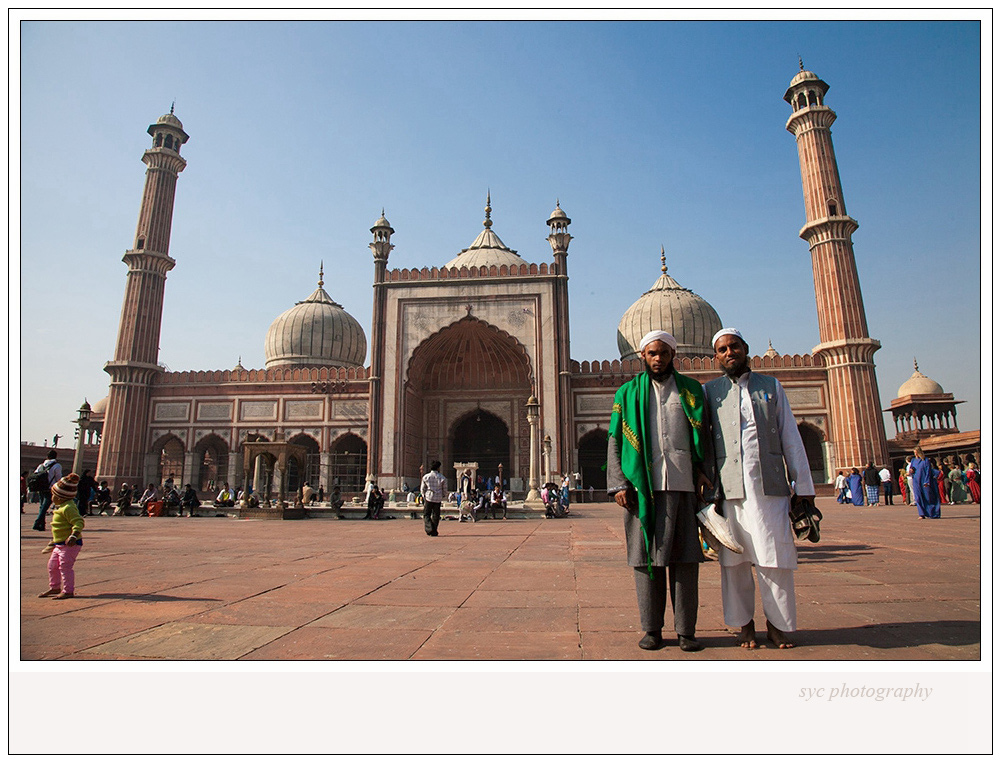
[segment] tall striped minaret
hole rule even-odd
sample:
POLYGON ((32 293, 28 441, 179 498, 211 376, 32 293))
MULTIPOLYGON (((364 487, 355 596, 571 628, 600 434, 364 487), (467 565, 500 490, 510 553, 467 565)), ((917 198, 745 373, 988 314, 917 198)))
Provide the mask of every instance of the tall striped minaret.
POLYGON ((797 139, 807 221, 799 235, 810 244, 816 295, 821 343, 813 350, 814 355, 822 357, 827 367, 832 421, 830 435, 835 470, 863 466, 871 460, 878 465, 889 465, 889 459, 873 360, 880 343, 869 336, 851 236, 858 227, 858 222, 847 214, 830 129, 836 118, 835 112, 823 103, 829 86, 814 73, 804 70, 800 61, 800 70, 792 80, 784 98, 794 109, 785 126, 797 139))
POLYGON ((143 485, 146 481, 144 471, 150 410, 151 383, 159 372, 158 357, 165 279, 175 262, 168 254, 176 181, 187 164, 178 151, 188 138, 179 119, 173 115, 173 105, 170 111, 147 129, 154 142, 141 159, 148 166, 134 244, 122 258, 129 267, 114 359, 104 366, 111 380, 97 470, 99 479, 107 479, 112 487, 125 482, 143 485))

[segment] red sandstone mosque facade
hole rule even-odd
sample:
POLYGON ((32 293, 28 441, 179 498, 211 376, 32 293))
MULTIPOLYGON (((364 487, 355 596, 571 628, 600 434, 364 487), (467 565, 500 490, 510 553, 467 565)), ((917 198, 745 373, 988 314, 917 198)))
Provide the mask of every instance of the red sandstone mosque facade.
MULTIPOLYGON (((370 348, 360 324, 324 291, 322 265, 317 290, 275 320, 265 336, 266 368, 169 372, 157 365, 165 278, 176 262, 168 254, 175 185, 186 163, 179 153, 188 136, 172 110, 148 128, 154 143, 142 158, 148 167, 135 241, 123 259, 129 267, 115 356, 105 367, 111 378, 109 396, 94 406, 94 426, 102 430, 97 475, 111 484, 161 482, 169 473, 205 492, 226 482, 274 490, 278 480, 288 492, 303 483, 360 491, 368 474, 385 487, 418 484, 421 468, 437 457, 446 465, 474 463, 489 477, 500 473, 518 497, 550 474, 580 473, 584 487, 603 488, 607 427, 615 389, 640 370, 637 340, 653 327, 671 331, 679 340, 678 368, 704 382, 717 375, 709 341, 722 324, 714 308, 668 275, 662 251, 661 276, 624 314, 618 329, 619 359, 583 363, 570 358, 568 263, 571 220, 558 204, 547 220, 551 249, 539 263, 525 260, 494 232, 489 196, 483 228, 470 245, 441 267, 389 269, 393 230, 384 213, 371 229, 374 294, 370 348), (288 461, 257 450, 251 461, 246 442, 298 445, 288 461)), ((752 367, 779 378, 787 391, 818 483, 830 483, 838 470, 890 461, 872 358, 881 344, 869 336, 851 238, 859 224, 847 214, 830 129, 837 116, 823 101, 829 86, 811 71, 799 71, 783 97, 794 109, 786 125, 797 141, 807 221, 800 233, 811 251, 821 343, 809 353, 781 356, 772 348, 752 359, 752 367)))

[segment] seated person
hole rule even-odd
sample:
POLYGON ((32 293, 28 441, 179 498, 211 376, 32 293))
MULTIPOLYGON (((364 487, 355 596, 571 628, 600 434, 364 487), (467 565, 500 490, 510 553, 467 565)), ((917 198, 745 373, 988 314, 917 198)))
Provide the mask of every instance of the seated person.
POLYGON ((302 501, 303 505, 309 505, 313 502, 313 498, 314 494, 312 487, 307 483, 302 486, 302 501))
POLYGON ((102 481, 95 494, 95 499, 97 503, 98 514, 106 513, 110 510, 111 496, 110 491, 107 485, 107 481, 102 481))
POLYGON ((374 483, 370 483, 367 499, 365 519, 378 519, 379 511, 381 510, 385 500, 384 495, 380 488, 374 483))
POLYGON ((116 509, 114 513, 116 515, 123 515, 127 509, 131 507, 132 503, 133 492, 127 483, 123 483, 117 497, 116 509))
POLYGON ((476 505, 472 499, 461 500, 459 511, 459 521, 476 521, 475 517, 476 505))
POLYGON ((164 493, 164 509, 176 509, 179 517, 181 513, 181 497, 176 488, 172 487, 164 493))
POLYGON ((224 486, 219 492, 214 502, 214 506, 219 507, 233 507, 235 504, 235 496, 228 483, 229 482, 224 482, 224 486))
POLYGON ((500 486, 498 484, 490 495, 489 504, 493 518, 497 519, 497 510, 502 508, 502 518, 507 519, 507 501, 500 486))
POLYGON ((190 517, 194 517, 194 510, 200 506, 200 500, 190 483, 185 485, 185 490, 181 497, 181 509, 187 509, 190 517))
POLYGON ((149 483, 147 488, 138 501, 142 510, 142 514, 149 516, 149 503, 158 500, 158 492, 154 483, 149 483))
POLYGON ((341 496, 341 490, 339 485, 335 485, 330 497, 330 506, 334 509, 340 509, 343 505, 344 501, 341 496))

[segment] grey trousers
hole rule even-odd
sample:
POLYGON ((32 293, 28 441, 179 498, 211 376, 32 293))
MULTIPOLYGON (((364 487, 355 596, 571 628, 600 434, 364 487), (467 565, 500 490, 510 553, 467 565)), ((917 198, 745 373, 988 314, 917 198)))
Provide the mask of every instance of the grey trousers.
POLYGON ((699 563, 672 563, 667 567, 652 567, 653 577, 651 578, 646 566, 634 568, 634 573, 640 617, 641 629, 646 632, 661 631, 664 626, 669 581, 675 633, 694 638, 698 611, 698 585, 699 563))

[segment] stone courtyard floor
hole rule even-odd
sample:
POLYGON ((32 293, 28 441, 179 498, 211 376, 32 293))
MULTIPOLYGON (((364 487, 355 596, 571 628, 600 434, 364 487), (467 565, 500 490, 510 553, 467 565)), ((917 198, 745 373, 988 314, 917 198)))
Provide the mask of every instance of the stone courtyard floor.
POLYGON ((842 660, 975 661, 981 658, 980 506, 943 506, 941 520, 919 520, 913 506, 846 507, 822 498, 822 542, 800 544, 800 565, 796 575, 799 621, 798 648, 741 650, 722 622, 717 563, 701 565, 699 635, 704 651, 684 654, 671 642, 658 652, 641 651, 631 570, 625 565, 621 510, 611 504, 574 504, 571 518, 559 520, 491 520, 470 524, 442 519, 439 538, 426 537, 419 520, 326 520, 272 521, 204 518, 87 517, 84 548, 76 564, 77 598, 62 601, 35 598, 47 585, 43 548, 50 534, 31 531, 32 506, 20 517, 20 562, 19 655, 22 661, 248 660, 426 661, 511 660, 552 661, 835 661, 842 660))

